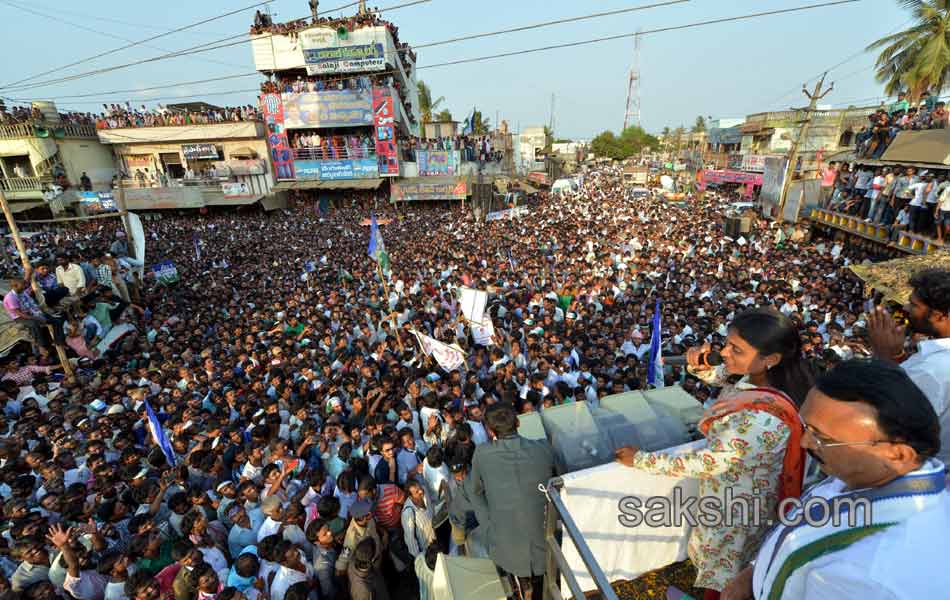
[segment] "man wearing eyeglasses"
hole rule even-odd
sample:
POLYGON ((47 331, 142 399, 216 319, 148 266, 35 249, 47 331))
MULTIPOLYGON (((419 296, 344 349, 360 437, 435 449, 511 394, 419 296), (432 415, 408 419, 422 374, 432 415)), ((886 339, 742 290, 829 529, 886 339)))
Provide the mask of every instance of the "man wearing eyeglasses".
POLYGON ((805 431, 801 444, 829 477, 803 494, 801 499, 765 537, 754 561, 728 584, 722 595, 723 600, 834 600, 842 599, 885 600, 943 597, 950 588, 950 572, 944 563, 950 551, 950 493, 946 490, 945 465, 934 457, 940 449, 940 424, 931 404, 900 367, 888 361, 845 361, 816 382, 800 410, 805 431))

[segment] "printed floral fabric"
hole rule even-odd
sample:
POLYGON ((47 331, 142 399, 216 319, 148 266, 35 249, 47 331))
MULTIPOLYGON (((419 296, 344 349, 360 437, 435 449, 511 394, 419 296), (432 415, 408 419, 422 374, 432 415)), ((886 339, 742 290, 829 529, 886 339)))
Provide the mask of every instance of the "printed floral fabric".
MULTIPOLYGON (((780 419, 764 411, 740 410, 713 422, 707 433, 708 446, 704 450, 684 455, 673 455, 661 452, 638 452, 634 459, 634 467, 660 475, 699 478, 699 497, 718 497, 722 513, 732 513, 732 522, 727 514, 723 515, 723 524, 710 527, 699 525, 693 529, 688 546, 688 554, 698 570, 696 586, 720 591, 754 556, 776 510, 779 480, 790 431, 780 419), (726 496, 726 490, 730 490, 731 503, 726 496)), ((722 392, 721 397, 739 392, 730 386, 722 392)))

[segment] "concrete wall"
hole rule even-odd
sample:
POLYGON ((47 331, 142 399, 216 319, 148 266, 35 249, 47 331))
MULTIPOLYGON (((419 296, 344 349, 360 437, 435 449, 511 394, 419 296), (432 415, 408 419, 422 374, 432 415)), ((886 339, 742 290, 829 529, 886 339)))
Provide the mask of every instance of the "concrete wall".
POLYGON ((263 124, 259 122, 250 121, 246 122, 231 122, 215 124, 191 125, 164 127, 152 127, 109 129, 99 130, 98 134, 101 141, 107 144, 161 143, 216 142, 226 139, 245 138, 243 139, 264 138, 265 132, 263 124))
POLYGON ((31 164, 34 166, 44 161, 55 154, 57 149, 56 141, 49 138, 26 137, 14 139, 0 139, 0 157, 11 156, 29 156, 31 164))
POLYGON ((116 174, 114 157, 111 148, 93 140, 66 139, 58 141, 61 159, 66 170, 68 179, 72 182, 78 184, 82 173, 86 172, 90 179, 95 190, 109 190, 113 175, 116 174))

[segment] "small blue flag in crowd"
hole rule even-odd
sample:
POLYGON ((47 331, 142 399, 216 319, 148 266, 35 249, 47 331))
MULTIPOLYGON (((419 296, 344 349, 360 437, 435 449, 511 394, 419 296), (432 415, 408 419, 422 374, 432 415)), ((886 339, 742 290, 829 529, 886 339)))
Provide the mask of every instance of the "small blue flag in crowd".
POLYGON ((661 350, 661 323, 660 300, 657 298, 652 324, 652 328, 650 350, 650 357, 647 372, 647 383, 656 387, 664 387, 664 380, 661 350))
POLYGON ((196 234, 193 238, 193 242, 195 250, 196 260, 200 261, 201 258, 200 243, 199 239, 196 234))
POLYGON ((512 272, 514 272, 517 264, 514 260, 510 248, 508 248, 507 251, 507 255, 510 267, 511 267, 512 272))
POLYGON ((176 466, 176 458, 173 450, 167 438, 164 430, 156 415, 147 400, 144 401, 148 420, 147 425, 153 440, 163 453, 169 465, 173 467, 176 466))

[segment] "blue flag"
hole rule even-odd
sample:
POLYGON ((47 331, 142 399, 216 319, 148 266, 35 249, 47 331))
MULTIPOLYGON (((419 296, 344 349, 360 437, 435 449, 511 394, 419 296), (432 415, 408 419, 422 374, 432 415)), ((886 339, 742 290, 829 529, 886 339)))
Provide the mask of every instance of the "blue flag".
POLYGON ((507 250, 507 255, 510 267, 513 273, 515 271, 516 263, 513 258, 512 255, 510 247, 507 250))
POLYGON ((650 357, 647 372, 647 384, 660 388, 664 387, 664 380, 661 349, 661 323, 660 300, 657 298, 653 319, 652 326, 650 350, 650 357))
POLYGON ((390 262, 388 253, 386 251, 383 239, 376 220, 375 215, 371 215, 371 227, 369 244, 368 249, 368 255, 372 258, 377 261, 383 273, 388 273, 390 262))
POLYGON ((147 425, 153 440, 162 451, 169 465, 173 467, 176 466, 176 458, 174 452, 157 417, 147 400, 144 401, 147 414, 148 421, 147 425))
POLYGON ((474 123, 476 110, 473 106, 473 110, 470 116, 464 121, 463 126, 462 135, 471 135, 474 131, 474 123))

